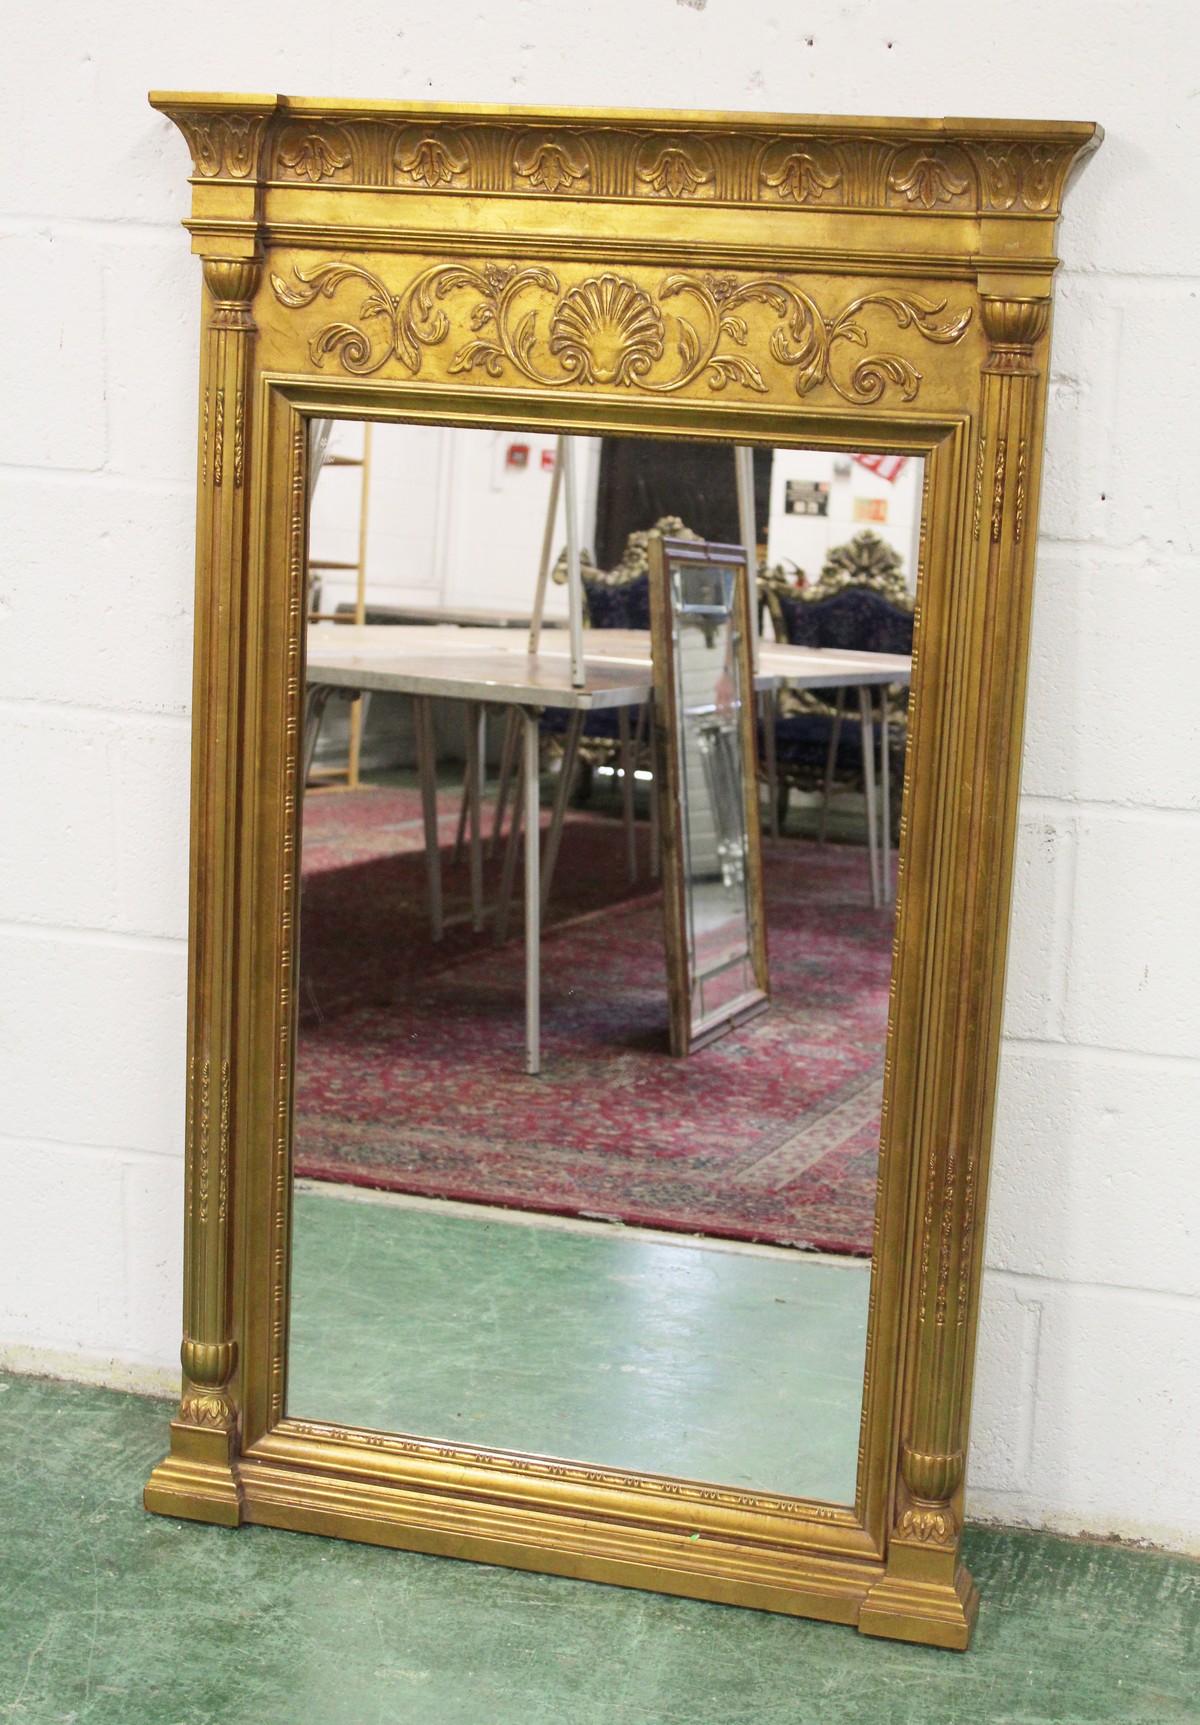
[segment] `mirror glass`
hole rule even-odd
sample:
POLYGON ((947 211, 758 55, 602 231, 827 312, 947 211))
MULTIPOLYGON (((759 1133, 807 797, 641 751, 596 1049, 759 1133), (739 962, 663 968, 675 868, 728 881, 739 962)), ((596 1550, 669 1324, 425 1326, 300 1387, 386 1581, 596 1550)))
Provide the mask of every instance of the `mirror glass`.
POLYGON ((741 569, 681 562, 669 567, 680 725, 681 782, 692 1027, 694 1034, 735 1001, 752 993, 755 986, 750 956, 750 908, 744 787, 749 768, 740 746, 741 678, 735 647, 738 637, 734 616, 735 588, 741 569))
POLYGON ((657 731, 667 814, 665 901, 672 1053, 685 1054, 767 1003, 767 972, 758 910, 764 899, 757 831, 758 823, 748 556, 741 548, 708 544, 703 562, 692 544, 655 534, 650 543, 651 650, 656 670, 655 705, 661 716, 657 731))
POLYGON ((314 420, 294 1161, 294 1220, 287 1409, 295 1417, 840 1503, 853 1502, 859 1437, 921 486, 919 460, 761 448, 740 469, 730 446, 314 420), (673 539, 751 546, 752 688, 740 687, 724 573, 701 553, 676 565, 681 703, 693 719, 684 750, 697 972, 719 991, 746 964, 754 917, 764 930, 768 1005, 685 1055, 671 1051, 661 765, 656 757, 649 565, 654 528, 673 539), (725 806, 729 712, 752 718, 762 878, 747 868, 748 834, 725 806), (578 563, 584 619, 582 681, 572 651, 570 565, 578 563), (521 834, 538 817, 537 877, 530 881, 521 834), (547 574, 536 653, 529 635, 543 566, 547 574))

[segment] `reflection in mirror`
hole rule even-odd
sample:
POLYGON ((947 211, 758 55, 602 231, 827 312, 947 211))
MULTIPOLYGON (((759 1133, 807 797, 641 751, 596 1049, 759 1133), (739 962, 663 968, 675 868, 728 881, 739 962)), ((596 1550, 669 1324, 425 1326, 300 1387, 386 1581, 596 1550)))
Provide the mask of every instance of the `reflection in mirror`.
POLYGON ((920 461, 785 449, 735 453, 727 446, 338 422, 330 434, 313 422, 308 670, 288 1413, 303 1418, 848 1504, 855 1495, 891 952, 895 865, 922 477, 920 461), (680 756, 693 858, 712 844, 689 928, 694 971, 718 997, 732 971, 770 1000, 751 1017, 736 1012, 684 1060, 672 1056, 668 977, 681 952, 664 889, 672 826, 661 747, 661 665, 650 635, 654 528, 677 543, 680 678, 702 671, 711 685, 680 756), (741 666, 725 581, 697 540, 747 547, 757 566, 741 666), (757 759, 741 824, 729 716, 736 712, 757 759))
POLYGON ((671 1051, 683 1056, 766 1006, 768 983, 762 919, 763 887, 758 837, 758 804, 747 557, 741 548, 665 538, 655 532, 649 545, 656 750, 664 784, 664 899, 671 1051))

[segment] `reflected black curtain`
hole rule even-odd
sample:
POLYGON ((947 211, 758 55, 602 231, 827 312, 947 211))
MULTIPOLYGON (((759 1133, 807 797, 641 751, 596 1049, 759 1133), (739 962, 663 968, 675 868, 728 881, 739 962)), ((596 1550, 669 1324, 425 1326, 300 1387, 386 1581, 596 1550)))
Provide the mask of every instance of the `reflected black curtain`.
MULTIPOLYGON (((704 539, 740 544, 733 446, 632 438, 605 438, 602 445, 598 492, 595 556, 600 568, 611 569, 621 558, 629 532, 647 530, 663 515, 675 515, 704 539)), ((753 451, 757 539, 765 543, 769 509, 771 450, 758 447, 753 451)))

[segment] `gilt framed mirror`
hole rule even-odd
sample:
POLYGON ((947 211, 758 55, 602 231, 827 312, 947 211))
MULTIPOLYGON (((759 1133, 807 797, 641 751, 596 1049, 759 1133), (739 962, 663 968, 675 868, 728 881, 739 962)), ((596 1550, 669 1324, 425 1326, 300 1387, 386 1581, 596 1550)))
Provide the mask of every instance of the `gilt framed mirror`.
MULTIPOLYGON (((150 98, 181 130, 193 158, 191 231, 202 265, 183 1390, 168 1449, 145 1489, 149 1510, 228 1525, 253 1522, 839 1621, 876 1635, 965 1648, 978 1603, 959 1548, 1014 836, 1057 221, 1069 172, 1099 138, 1091 124, 481 109, 176 92, 150 98), (919 531, 896 604, 909 632, 879 676, 818 633, 840 595, 821 586, 776 597, 800 632, 777 646, 796 704, 759 719, 765 744, 808 736, 867 812, 867 836, 820 844, 763 804, 769 1008, 684 1061, 669 1059, 656 860, 637 806, 636 721, 604 738, 605 699, 632 707, 653 680, 648 651, 606 650, 593 626, 583 671, 552 644, 445 639, 465 619, 397 622, 308 623, 314 561, 309 538, 318 422, 372 426, 372 461, 394 449, 400 545, 447 438, 476 440, 488 479, 446 515, 456 533, 559 437, 775 452, 770 492, 819 513, 822 493, 795 465, 801 451, 920 472, 919 531), (496 803, 505 747, 489 708, 520 714, 525 832, 525 958, 464 873, 459 920, 431 868, 454 853, 457 802, 440 800, 450 735, 464 738, 466 843, 496 803), (363 802, 307 792, 306 689, 333 686, 396 701, 391 735, 413 740, 363 802), (569 711, 621 795, 609 815, 539 788, 569 711), (519 1057, 538 1005, 547 1049, 541 1074, 519 1057), (560 825, 552 892, 535 828, 560 825), (820 692, 837 687, 860 703, 822 712, 820 692)), ((496 557, 475 556, 476 606, 501 611, 496 557)), ((494 859, 493 907, 515 894, 516 841, 494 859)))

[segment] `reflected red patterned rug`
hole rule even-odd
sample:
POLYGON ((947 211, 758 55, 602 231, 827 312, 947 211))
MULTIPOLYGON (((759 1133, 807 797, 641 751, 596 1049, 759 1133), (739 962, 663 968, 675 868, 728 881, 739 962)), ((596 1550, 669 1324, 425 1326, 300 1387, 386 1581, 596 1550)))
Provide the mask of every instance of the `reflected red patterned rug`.
MULTIPOLYGON (((625 883, 621 826, 607 817, 572 814, 564 833, 551 917, 543 941, 543 1075, 523 1075, 523 947, 518 937, 500 948, 459 921, 436 946, 427 935, 419 800, 412 791, 368 791, 310 798, 306 807, 296 1134, 296 1173, 398 1191, 860 1255, 869 1254, 875 1198, 881 1086, 890 966, 890 917, 867 904, 864 852, 785 839, 765 847, 771 1010, 685 1061, 669 1057, 660 895, 625 883)), ((444 851, 448 912, 465 909, 466 877, 444 851)), ((453 837, 454 808, 447 798, 440 826, 445 847, 453 837)))

